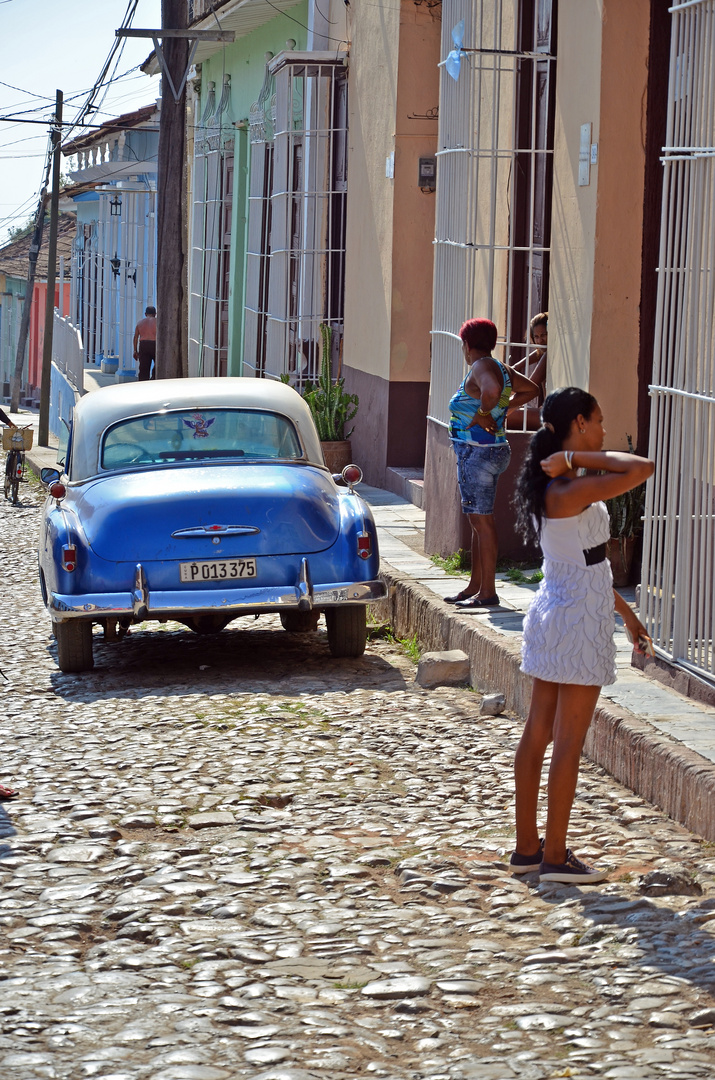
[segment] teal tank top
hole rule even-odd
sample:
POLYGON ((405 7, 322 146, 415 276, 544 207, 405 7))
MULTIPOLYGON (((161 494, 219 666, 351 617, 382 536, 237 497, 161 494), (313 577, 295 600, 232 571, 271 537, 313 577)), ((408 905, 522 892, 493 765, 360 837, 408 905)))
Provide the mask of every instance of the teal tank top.
POLYGON ((508 368, 497 359, 493 358, 499 367, 503 378, 503 387, 497 405, 490 411, 497 424, 497 432, 493 435, 486 432, 479 424, 469 427, 481 405, 481 400, 473 398, 465 389, 465 384, 469 376, 469 371, 458 390, 451 399, 449 403, 450 418, 449 433, 451 439, 468 442, 486 444, 504 443, 507 441, 504 429, 505 419, 511 396, 512 386, 508 368))

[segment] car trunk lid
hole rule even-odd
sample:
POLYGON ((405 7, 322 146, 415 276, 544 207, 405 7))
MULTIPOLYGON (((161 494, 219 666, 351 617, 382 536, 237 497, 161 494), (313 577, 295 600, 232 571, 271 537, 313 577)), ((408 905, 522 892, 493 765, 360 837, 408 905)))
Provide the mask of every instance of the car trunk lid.
POLYGON ((330 476, 314 466, 273 464, 267 465, 243 465, 176 467, 112 475, 89 482, 78 494, 77 511, 91 550, 104 559, 122 562, 142 562, 173 559, 188 560, 243 556, 268 556, 319 552, 333 545, 338 537, 340 522, 338 493, 330 476))

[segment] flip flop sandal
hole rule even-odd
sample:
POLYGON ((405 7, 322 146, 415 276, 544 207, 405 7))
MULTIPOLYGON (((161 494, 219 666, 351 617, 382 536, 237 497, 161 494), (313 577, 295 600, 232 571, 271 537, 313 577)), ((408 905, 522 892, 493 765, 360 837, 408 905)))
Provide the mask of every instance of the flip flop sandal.
POLYGON ((14 798, 18 796, 19 792, 13 790, 0 784, 0 801, 7 801, 14 798))
POLYGON ((492 597, 483 599, 477 595, 457 603, 456 608, 462 611, 483 612, 500 606, 500 601, 496 594, 492 597))
POLYGON ((469 594, 466 589, 464 589, 455 595, 443 598, 445 603, 454 604, 470 599, 475 594, 469 594))

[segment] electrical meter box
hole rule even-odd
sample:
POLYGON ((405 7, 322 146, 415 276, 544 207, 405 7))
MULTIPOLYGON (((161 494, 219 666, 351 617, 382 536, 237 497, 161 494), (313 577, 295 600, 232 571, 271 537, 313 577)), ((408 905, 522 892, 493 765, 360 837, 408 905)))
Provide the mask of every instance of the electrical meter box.
POLYGON ((434 191, 436 187, 436 157, 419 157, 419 187, 424 190, 434 191))

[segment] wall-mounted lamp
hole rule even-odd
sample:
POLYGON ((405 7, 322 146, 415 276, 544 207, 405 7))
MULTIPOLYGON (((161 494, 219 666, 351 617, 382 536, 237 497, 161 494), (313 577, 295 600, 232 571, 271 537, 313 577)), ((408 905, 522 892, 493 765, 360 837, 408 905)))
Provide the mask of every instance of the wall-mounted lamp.
POLYGON ((118 277, 121 265, 121 261, 115 252, 115 256, 110 261, 111 268, 114 276, 118 277))
POLYGON ((110 199, 110 216, 121 216, 122 200, 116 193, 111 201, 110 199))
POLYGON ((131 273, 128 269, 126 272, 126 276, 127 280, 132 280, 136 286, 136 268, 131 273))

